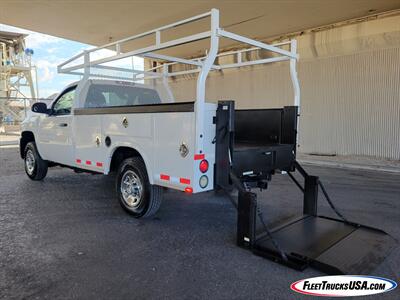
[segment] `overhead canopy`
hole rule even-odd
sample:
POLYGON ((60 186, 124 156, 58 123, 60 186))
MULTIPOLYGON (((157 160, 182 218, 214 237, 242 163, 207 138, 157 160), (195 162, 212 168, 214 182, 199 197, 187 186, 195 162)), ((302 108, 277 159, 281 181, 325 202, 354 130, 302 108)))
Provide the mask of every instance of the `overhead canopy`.
MULTIPOLYGON (((221 19, 221 27, 233 32, 253 38, 260 39, 272 37, 347 20, 399 8, 400 4, 399 0, 355 0, 315 1, 307 0, 285 1, 190 1, 161 1, 157 0, 137 1, 32 1, 28 0, 16 1, 1 0, 0 23, 11 25, 51 35, 98 46, 155 28, 208 11, 214 7, 220 9, 221 19)), ((168 50, 168 53, 178 56, 190 56, 203 54, 208 43, 202 42, 196 46, 191 45, 168 50)), ((173 38, 207 30, 207 23, 203 22, 189 27, 183 27, 167 34, 164 38, 173 38)), ((143 47, 150 43, 149 37, 140 41, 133 45, 127 45, 124 51, 139 47, 143 47)))
POLYGON ((0 31, 0 41, 1 43, 12 44, 18 41, 18 40, 27 36, 27 34, 17 33, 5 31, 0 31))

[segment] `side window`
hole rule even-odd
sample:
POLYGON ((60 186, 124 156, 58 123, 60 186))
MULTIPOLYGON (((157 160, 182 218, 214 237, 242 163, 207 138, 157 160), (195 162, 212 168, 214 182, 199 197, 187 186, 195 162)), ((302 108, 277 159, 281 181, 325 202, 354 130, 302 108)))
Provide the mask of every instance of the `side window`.
POLYGON ((103 90, 99 88, 95 85, 91 85, 88 92, 84 106, 86 108, 93 108, 108 107, 105 95, 103 90))
POLYGON ((74 87, 73 89, 68 91, 61 96, 55 103, 53 106, 53 115, 67 115, 71 113, 71 111, 72 107, 76 88, 74 87))
POLYGON ((157 91, 154 89, 136 86, 137 85, 129 86, 120 85, 102 84, 95 84, 90 86, 86 99, 84 106, 86 108, 117 107, 115 106, 128 106, 152 104, 158 104, 162 102, 159 96, 157 91))

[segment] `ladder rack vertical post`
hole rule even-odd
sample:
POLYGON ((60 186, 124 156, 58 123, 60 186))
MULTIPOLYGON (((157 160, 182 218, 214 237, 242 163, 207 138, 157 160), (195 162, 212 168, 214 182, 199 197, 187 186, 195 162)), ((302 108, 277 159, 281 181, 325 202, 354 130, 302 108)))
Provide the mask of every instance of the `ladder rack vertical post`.
POLYGON ((155 33, 156 39, 156 46, 159 46, 161 42, 161 35, 159 30, 158 29, 155 33))
POLYGON ((208 74, 212 67, 215 61, 218 52, 219 42, 219 38, 217 34, 219 27, 219 9, 211 9, 211 26, 210 47, 207 56, 203 62, 203 65, 198 77, 197 81, 196 98, 195 106, 196 122, 196 144, 195 148, 196 153, 203 153, 204 122, 204 114, 206 86, 206 82, 208 74))
POLYGON ((85 80, 89 78, 90 74, 90 53, 88 51, 84 50, 84 74, 83 79, 85 80))
MULTIPOLYGON (((294 105, 299 107, 298 108, 299 113, 300 111, 300 105, 301 107, 300 100, 300 89, 297 71, 296 67, 297 59, 299 58, 290 58, 290 72, 294 93, 294 105)), ((297 55, 297 41, 295 40, 291 40, 290 45, 290 50, 293 55, 297 55)))
POLYGON ((175 102, 174 95, 170 87, 169 83, 168 74, 168 70, 169 66, 168 65, 164 63, 163 66, 163 77, 162 79, 163 85, 167 93, 168 98, 168 102, 172 103, 175 102))
MULTIPOLYGON (((294 106, 297 106, 298 108, 297 112, 300 117, 301 111, 300 88, 297 70, 296 68, 296 64, 298 59, 297 52, 297 40, 294 39, 290 41, 290 51, 294 56, 295 54, 296 58, 291 57, 290 60, 290 74, 293 87, 294 95, 294 106)), ((299 136, 300 135, 296 134, 296 148, 299 144, 299 136)), ((299 132, 299 126, 300 118, 299 116, 297 119, 297 132, 299 132)))

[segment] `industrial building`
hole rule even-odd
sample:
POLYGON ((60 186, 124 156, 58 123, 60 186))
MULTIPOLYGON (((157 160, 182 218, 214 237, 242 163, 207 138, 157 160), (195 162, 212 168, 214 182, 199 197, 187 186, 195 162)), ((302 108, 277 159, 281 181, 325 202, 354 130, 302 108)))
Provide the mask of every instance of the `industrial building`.
POLYGON ((36 68, 32 65, 31 58, 33 51, 25 46, 25 39, 27 35, 19 33, 0 31, 0 135, 1 133, 0 141, 13 142, 19 134, 19 127, 20 123, 26 116, 26 112, 37 97, 37 93, 36 68), (4 136, 6 134, 9 136, 4 136))

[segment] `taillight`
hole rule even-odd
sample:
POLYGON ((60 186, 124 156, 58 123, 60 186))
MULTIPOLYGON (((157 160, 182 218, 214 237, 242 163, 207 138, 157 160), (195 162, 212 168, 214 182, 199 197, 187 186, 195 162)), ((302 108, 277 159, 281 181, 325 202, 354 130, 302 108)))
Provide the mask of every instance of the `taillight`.
POLYGON ((193 193, 193 188, 191 187, 186 187, 184 190, 185 192, 190 194, 193 193))
POLYGON ((199 168, 202 173, 204 173, 208 171, 209 165, 208 161, 206 160, 202 160, 200 163, 199 168))

